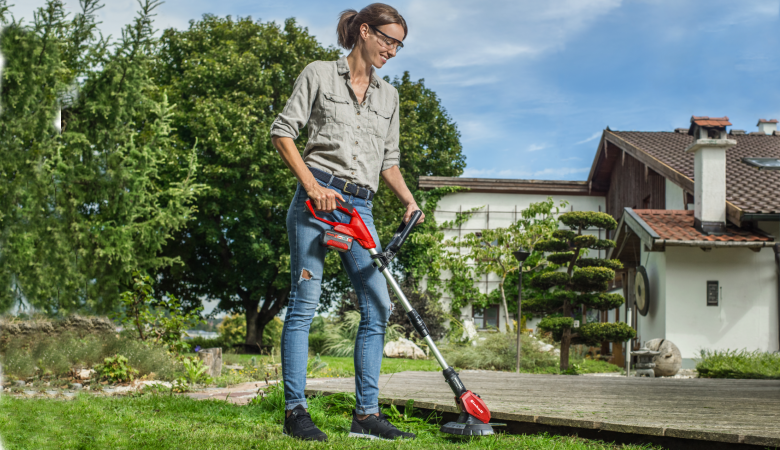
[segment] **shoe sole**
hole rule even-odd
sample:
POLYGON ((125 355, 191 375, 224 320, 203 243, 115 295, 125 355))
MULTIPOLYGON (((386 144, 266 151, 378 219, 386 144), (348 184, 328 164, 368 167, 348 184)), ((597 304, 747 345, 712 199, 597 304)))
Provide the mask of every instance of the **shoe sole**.
POLYGON ((416 439, 414 438, 403 437, 395 438, 383 438, 383 437, 370 434, 359 433, 355 432, 349 432, 348 437, 361 439, 378 440, 388 440, 390 441, 399 440, 416 439))
POLYGON ((288 437, 292 439, 303 441, 318 442, 327 442, 328 438, 327 436, 323 439, 310 439, 298 437, 292 435, 287 433, 286 430, 283 430, 283 435, 288 437))

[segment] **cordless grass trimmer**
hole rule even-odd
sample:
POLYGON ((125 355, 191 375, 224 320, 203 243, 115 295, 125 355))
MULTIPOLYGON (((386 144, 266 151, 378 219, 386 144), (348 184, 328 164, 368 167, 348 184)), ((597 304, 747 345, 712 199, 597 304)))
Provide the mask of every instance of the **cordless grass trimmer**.
POLYGON ((423 213, 419 210, 414 212, 408 223, 401 223, 391 240, 383 252, 377 252, 374 240, 359 214, 351 205, 342 203, 337 200, 337 209, 351 217, 348 224, 334 222, 318 217, 310 200, 306 200, 306 205, 316 219, 333 227, 333 230, 325 230, 320 237, 320 245, 342 252, 349 251, 355 241, 370 253, 374 265, 384 276, 401 302, 408 317, 415 329, 428 345, 430 350, 442 368, 445 380, 453 391, 460 414, 456 422, 449 422, 441 427, 441 432, 458 435, 490 435, 494 433, 492 426, 497 424, 490 424, 491 414, 484 402, 479 396, 466 388, 453 368, 447 364, 432 338, 421 316, 412 306, 402 291, 398 283, 387 268, 423 213))

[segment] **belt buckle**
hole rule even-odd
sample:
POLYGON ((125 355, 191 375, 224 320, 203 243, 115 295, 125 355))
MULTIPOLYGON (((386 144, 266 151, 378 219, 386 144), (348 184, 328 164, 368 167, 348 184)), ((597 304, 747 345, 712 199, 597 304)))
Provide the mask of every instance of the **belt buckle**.
POLYGON ((352 192, 349 191, 349 185, 352 184, 356 189, 355 193, 352 195, 356 195, 358 191, 357 186, 356 184, 348 182, 345 181, 343 191, 351 194, 352 192))

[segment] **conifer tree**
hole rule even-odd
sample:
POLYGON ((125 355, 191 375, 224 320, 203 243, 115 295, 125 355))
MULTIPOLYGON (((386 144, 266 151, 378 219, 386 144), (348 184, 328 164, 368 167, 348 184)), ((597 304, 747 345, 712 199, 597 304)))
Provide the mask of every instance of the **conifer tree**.
POLYGON ((156 44, 152 26, 152 12, 160 3, 155 0, 145 0, 135 21, 123 30, 121 38, 113 44, 96 33, 95 12, 102 7, 96 0, 81 0, 82 12, 68 20, 62 1, 50 0, 36 14, 32 25, 26 26, 9 17, 5 2, 0 0, 1 18, 9 24, 0 35, 0 47, 6 59, 0 97, 0 140, 5 152, 0 168, 2 175, 0 213, 0 273, 4 305, 23 299, 33 306, 52 313, 84 309, 102 313, 114 309, 120 292, 129 288, 133 271, 152 272, 175 262, 172 258, 160 257, 160 249, 172 232, 182 226, 193 210, 189 204, 199 188, 194 182, 194 152, 183 150, 173 153, 170 137, 171 107, 149 78, 149 62, 156 44), (61 110, 60 133, 53 125, 61 110))
POLYGON ((554 339, 561 342, 560 358, 560 371, 569 370, 569 349, 574 342, 596 345, 604 341, 622 342, 635 336, 635 331, 625 323, 588 323, 574 330, 573 307, 581 305, 603 311, 617 308, 625 302, 621 295, 605 293, 609 281, 615 278, 615 269, 622 269, 622 264, 617 260, 581 257, 587 249, 598 250, 614 247, 614 241, 583 233, 586 229, 595 228, 610 230, 617 228, 617 223, 609 214, 598 212, 567 212, 559 216, 559 221, 569 228, 554 231, 553 238, 536 243, 535 251, 551 252, 547 257, 548 262, 562 266, 566 271, 553 271, 540 274, 532 279, 533 287, 543 290, 542 294, 523 302, 524 310, 543 314, 562 313, 562 315, 545 317, 538 325, 540 329, 551 332, 554 339), (549 288, 556 288, 549 293, 549 288))

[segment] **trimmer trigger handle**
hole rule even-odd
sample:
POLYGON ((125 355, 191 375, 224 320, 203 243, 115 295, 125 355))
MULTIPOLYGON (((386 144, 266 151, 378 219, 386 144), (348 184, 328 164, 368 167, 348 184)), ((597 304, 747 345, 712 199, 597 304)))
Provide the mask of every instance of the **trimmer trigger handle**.
POLYGON ((345 203, 347 202, 342 203, 339 199, 336 199, 336 203, 338 208, 344 209, 344 210, 351 215, 353 213, 354 207, 349 203, 345 203))

